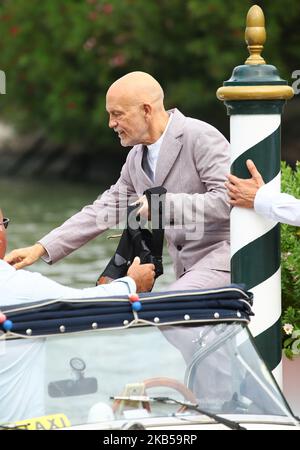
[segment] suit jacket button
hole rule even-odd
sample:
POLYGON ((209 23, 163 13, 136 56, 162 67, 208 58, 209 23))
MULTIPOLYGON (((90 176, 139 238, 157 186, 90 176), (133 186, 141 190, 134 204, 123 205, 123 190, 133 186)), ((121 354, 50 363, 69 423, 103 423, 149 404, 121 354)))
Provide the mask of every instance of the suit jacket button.
POLYGON ((182 245, 177 245, 177 250, 180 251, 182 250, 182 245))

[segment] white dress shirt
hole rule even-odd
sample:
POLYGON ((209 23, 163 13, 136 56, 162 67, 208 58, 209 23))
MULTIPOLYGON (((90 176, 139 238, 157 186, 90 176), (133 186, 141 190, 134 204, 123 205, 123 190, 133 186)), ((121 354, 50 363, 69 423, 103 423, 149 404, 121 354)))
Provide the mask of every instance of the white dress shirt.
POLYGON ((65 298, 85 298, 118 295, 125 295, 136 291, 136 286, 134 281, 131 277, 126 277, 115 280, 112 283, 83 289, 77 289, 65 286, 53 281, 39 273, 33 272, 26 270, 17 270, 3 260, 0 260, 0 307, 6 305, 23 303, 48 299, 65 298))
POLYGON ((266 217, 275 221, 297 226, 300 226, 300 200, 288 194, 284 193, 276 193, 272 192, 268 189, 268 185, 264 185, 257 191, 254 203, 254 208, 256 212, 266 217))
MULTIPOLYGON (((44 395, 45 339, 41 338, 31 339, 0 340, 0 423, 26 419, 40 416, 45 414, 44 405, 44 395)), ((136 286, 133 279, 126 277, 116 280, 109 284, 83 289, 76 289, 67 287, 55 282, 40 274, 24 270, 18 271, 4 261, 0 259, 0 306, 16 304, 48 299, 63 298, 84 298, 120 295, 125 295, 136 292, 136 286)))
POLYGON ((155 176, 156 167, 160 149, 165 135, 168 128, 171 122, 173 114, 171 113, 165 129, 163 133, 158 140, 154 143, 147 146, 148 150, 147 153, 147 157, 149 165, 154 175, 153 180, 155 176))

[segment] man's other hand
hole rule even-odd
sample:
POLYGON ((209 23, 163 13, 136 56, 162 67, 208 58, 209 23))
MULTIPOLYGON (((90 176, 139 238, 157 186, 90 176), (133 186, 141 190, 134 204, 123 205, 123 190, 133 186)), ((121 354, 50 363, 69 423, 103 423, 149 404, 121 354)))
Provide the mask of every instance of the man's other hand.
POLYGON ((40 244, 38 243, 34 245, 29 247, 14 250, 5 256, 4 260, 11 265, 17 269, 21 269, 32 264, 45 254, 46 254, 46 249, 40 244))
POLYGON ((259 188, 265 184, 262 177, 258 171, 252 160, 247 160, 246 162, 248 170, 252 177, 253 178, 247 179, 242 179, 235 176, 231 174, 227 176, 228 180, 225 184, 229 198, 230 198, 229 203, 233 206, 248 208, 253 208, 256 194, 259 188))
POLYGON ((148 264, 140 264, 140 257, 135 257, 133 262, 129 268, 127 274, 129 276, 135 281, 136 285, 137 292, 149 292, 151 289, 154 283, 155 272, 155 268, 154 264, 146 263, 148 264))
POLYGON ((146 219, 151 220, 151 215, 149 209, 148 201, 146 195, 141 196, 136 202, 132 203, 132 205, 139 205, 139 209, 137 210, 136 214, 146 219))

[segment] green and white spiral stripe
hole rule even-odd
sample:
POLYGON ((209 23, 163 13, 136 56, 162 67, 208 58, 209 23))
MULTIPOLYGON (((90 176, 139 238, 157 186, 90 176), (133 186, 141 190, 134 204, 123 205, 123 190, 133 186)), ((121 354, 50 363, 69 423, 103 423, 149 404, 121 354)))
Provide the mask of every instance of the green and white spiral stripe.
MULTIPOLYGON (((280 327, 281 303, 280 239, 280 233, 279 224, 256 214, 253 210, 235 207, 231 212, 231 258, 232 282, 246 284, 246 288, 254 293, 254 308, 255 315, 250 324, 250 328, 260 352, 279 383, 281 385, 281 350, 280 327)), ((232 172, 237 176, 243 178, 250 178, 246 166, 246 160, 251 159, 255 162, 269 189, 276 192, 280 191, 280 114, 239 114, 230 116, 231 138, 232 172)))

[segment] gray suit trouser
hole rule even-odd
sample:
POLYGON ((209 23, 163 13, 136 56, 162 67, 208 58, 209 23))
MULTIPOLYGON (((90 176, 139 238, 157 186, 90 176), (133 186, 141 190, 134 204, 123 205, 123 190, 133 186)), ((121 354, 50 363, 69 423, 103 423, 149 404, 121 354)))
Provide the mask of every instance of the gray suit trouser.
POLYGON ((182 276, 170 285, 167 289, 173 291, 181 290, 202 289, 206 289, 222 287, 226 286, 230 284, 230 272, 205 268, 201 269, 191 269, 183 274, 182 276))

